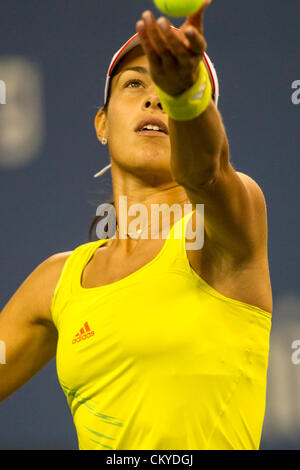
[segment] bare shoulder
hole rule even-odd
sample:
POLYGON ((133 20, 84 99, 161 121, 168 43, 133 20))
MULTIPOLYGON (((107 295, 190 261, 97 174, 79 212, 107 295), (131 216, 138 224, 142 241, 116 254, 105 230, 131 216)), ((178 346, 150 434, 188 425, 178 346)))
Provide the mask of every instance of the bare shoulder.
POLYGON ((254 202, 260 207, 262 208, 266 208, 266 201, 265 196, 261 187, 260 186, 253 178, 246 174, 238 171, 236 171, 237 174, 242 182, 249 192, 249 194, 254 202))
POLYGON ((28 276, 22 283, 6 305, 1 313, 2 321, 6 319, 10 321, 22 319, 22 321, 34 324, 39 323, 52 322, 51 312, 50 310, 52 297, 64 266, 72 251, 68 252, 63 252, 52 255, 39 264, 28 276))
POLYGON ((50 277, 54 276, 54 278, 59 277, 64 266, 66 261, 72 253, 72 251, 68 251, 66 252, 62 252, 54 254, 49 257, 42 262, 36 269, 44 272, 46 276, 50 276, 50 277))
POLYGON ((49 285, 54 284, 58 282, 60 275, 69 256, 71 255, 72 251, 68 252, 63 252, 52 255, 46 259, 40 264, 37 266, 28 279, 31 278, 32 282, 39 284, 40 281, 49 285))
POLYGON ((60 278, 63 269, 67 260, 72 253, 72 250, 67 252, 63 252, 57 253, 51 256, 45 260, 36 268, 32 274, 32 285, 40 301, 41 305, 41 311, 47 320, 51 320, 51 314, 50 310, 51 306, 51 301, 57 284, 60 278))
POLYGON ((205 230, 204 244, 201 250, 187 251, 188 258, 192 267, 207 283, 227 297, 260 307, 270 312, 272 311, 272 294, 270 278, 268 255, 268 228, 266 200, 262 189, 256 181, 245 173, 230 170, 229 177, 225 176, 219 180, 213 188, 209 189, 208 195, 204 201, 206 213, 204 226, 205 230))

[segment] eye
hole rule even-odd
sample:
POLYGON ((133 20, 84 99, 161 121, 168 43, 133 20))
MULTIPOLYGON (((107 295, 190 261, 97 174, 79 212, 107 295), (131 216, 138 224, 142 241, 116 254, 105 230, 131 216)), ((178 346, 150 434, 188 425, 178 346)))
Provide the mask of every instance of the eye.
MULTIPOLYGON (((131 79, 133 80, 128 80, 130 81, 126 82, 125 87, 130 87, 128 86, 132 84, 136 85, 135 84, 139 85, 143 85, 143 83, 139 80, 135 79, 131 79)), ((132 87, 136 88, 135 86, 132 87)))

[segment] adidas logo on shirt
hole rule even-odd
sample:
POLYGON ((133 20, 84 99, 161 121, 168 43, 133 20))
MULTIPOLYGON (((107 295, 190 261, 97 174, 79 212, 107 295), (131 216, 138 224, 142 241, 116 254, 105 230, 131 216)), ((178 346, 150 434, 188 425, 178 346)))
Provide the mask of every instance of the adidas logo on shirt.
POLYGON ((76 334, 74 340, 73 338, 72 344, 78 343, 82 341, 86 340, 94 336, 95 332, 91 330, 88 324, 88 322, 84 322, 84 327, 80 329, 79 333, 76 334))

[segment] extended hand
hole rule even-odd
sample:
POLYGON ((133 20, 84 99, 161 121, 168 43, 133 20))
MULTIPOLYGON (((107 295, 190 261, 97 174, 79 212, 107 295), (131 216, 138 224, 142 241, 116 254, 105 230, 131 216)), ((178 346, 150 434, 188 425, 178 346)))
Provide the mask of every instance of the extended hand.
POLYGON ((203 21, 204 11, 211 2, 211 0, 207 0, 198 11, 192 15, 188 16, 185 22, 179 30, 174 29, 168 19, 164 17, 160 17, 157 21, 151 11, 145 11, 142 16, 142 19, 137 22, 136 29, 140 35, 142 47, 149 61, 151 77, 157 86, 170 95, 176 96, 188 90, 196 81, 199 65, 207 46, 203 33, 204 32, 203 21))

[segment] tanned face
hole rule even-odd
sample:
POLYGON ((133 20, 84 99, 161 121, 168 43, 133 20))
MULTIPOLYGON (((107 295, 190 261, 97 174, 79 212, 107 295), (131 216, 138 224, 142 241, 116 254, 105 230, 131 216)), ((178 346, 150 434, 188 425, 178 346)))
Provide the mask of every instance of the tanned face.
POLYGON ((108 109, 102 121, 101 131, 108 139, 111 158, 121 168, 140 177, 145 176, 156 179, 159 174, 162 181, 167 181, 172 179, 170 171, 170 142, 169 135, 164 132, 137 132, 137 127, 142 120, 154 118, 162 121, 166 129, 168 128, 168 116, 163 110, 153 82, 150 75, 148 59, 144 54, 141 46, 137 46, 124 57, 115 70, 111 85, 111 91, 108 109))

